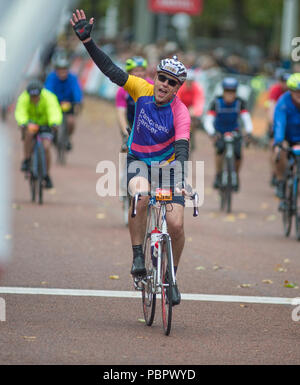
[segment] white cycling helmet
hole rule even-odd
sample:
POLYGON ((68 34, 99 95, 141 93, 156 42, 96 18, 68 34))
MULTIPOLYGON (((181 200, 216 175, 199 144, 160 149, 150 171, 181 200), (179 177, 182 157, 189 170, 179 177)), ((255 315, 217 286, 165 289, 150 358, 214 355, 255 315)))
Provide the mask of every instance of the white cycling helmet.
POLYGON ((157 67, 157 72, 164 72, 169 74, 178 79, 181 84, 183 84, 187 77, 187 71, 185 66, 178 60, 177 56, 173 56, 173 58, 168 58, 161 60, 157 67))

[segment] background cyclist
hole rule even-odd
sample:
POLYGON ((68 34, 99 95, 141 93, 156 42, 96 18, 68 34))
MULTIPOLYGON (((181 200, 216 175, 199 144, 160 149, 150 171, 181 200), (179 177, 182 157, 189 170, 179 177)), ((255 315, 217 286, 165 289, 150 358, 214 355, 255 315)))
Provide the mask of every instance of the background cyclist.
POLYGON ((276 186, 277 180, 276 182, 276 177, 273 162, 273 149, 274 151, 273 142, 274 135, 273 128, 273 124, 274 112, 276 104, 281 95, 285 93, 288 89, 286 83, 290 74, 283 69, 279 68, 275 74, 277 82, 270 87, 268 95, 268 133, 270 140, 271 157, 270 155, 271 163, 271 183, 270 181, 271 186, 276 186))
MULTIPOLYGON (((239 119, 241 116, 247 136, 247 140, 249 139, 253 129, 251 117, 246 107, 246 103, 241 98, 237 96, 238 81, 234 78, 230 77, 225 77, 222 83, 223 91, 223 95, 216 97, 210 106, 204 121, 204 127, 205 129, 212 139, 216 149, 215 159, 216 173, 213 188, 220 188, 223 162, 223 157, 225 149, 224 133, 229 132, 240 132, 241 130, 239 119)), ((241 165, 242 155, 241 147, 242 145, 242 137, 240 135, 235 138, 234 145, 235 161, 236 159, 235 167, 237 174, 237 185, 233 186, 236 192, 239 188, 239 173, 241 165)))
POLYGON ((203 113, 205 102, 205 98, 204 91, 200 85, 195 81, 195 76, 193 70, 189 69, 187 72, 187 78, 185 82, 178 91, 177 95, 187 107, 189 110, 191 118, 191 129, 190 144, 191 142, 190 148, 192 152, 195 148, 195 141, 194 137, 196 128, 200 124, 200 120, 199 120, 203 113))
MULTIPOLYGON (((124 88, 120 87, 116 94, 116 98, 115 103, 117 111, 117 117, 122 141, 121 150, 122 153, 126 153, 128 149, 127 143, 132 126, 133 126, 135 110, 135 103, 133 99, 129 94, 124 88)), ((125 69, 128 74, 142 78, 147 80, 151 85, 153 82, 147 75, 147 68, 148 64, 146 59, 142 57, 138 56, 134 56, 126 61, 125 69)), ((122 175, 123 170, 125 169, 126 165, 122 165, 121 179, 121 184, 122 196, 126 195, 125 191, 127 188, 125 180, 125 175, 122 175)))
POLYGON ((76 116, 79 112, 81 108, 83 96, 82 95, 82 91, 77 76, 69 71, 70 64, 68 59, 64 56, 60 55, 54 61, 55 70, 48 74, 45 83, 45 88, 54 93, 57 97, 66 115, 68 132, 69 136, 69 141, 66 145, 66 150, 71 150, 72 147, 71 138, 75 130, 76 122, 76 116))
POLYGON ((29 83, 27 89, 21 93, 17 100, 15 112, 15 117, 18 124, 21 128, 23 132, 22 138, 24 139, 24 159, 21 166, 21 171, 29 171, 30 167, 30 159, 32 150, 33 138, 36 133, 36 129, 32 130, 33 126, 29 123, 34 123, 40 127, 40 135, 42 139, 45 151, 46 158, 47 174, 45 178, 45 188, 52 188, 53 184, 50 177, 51 155, 50 149, 53 137, 53 133, 62 122, 62 112, 56 96, 51 92, 43 88, 43 84, 39 81, 36 80, 29 83))
MULTIPOLYGON (((284 174, 287 163, 287 153, 283 151, 280 151, 280 147, 285 140, 291 146, 297 143, 300 143, 300 73, 292 74, 287 81, 288 91, 280 97, 275 108, 274 117, 274 152, 273 159, 277 180, 276 194, 280 199, 284 199, 285 189, 284 174)), ((279 208, 283 205, 281 202, 279 208)))
MULTIPOLYGON (((166 59, 161 61, 157 68, 157 72, 153 86, 143 79, 128 74, 115 65, 105 53, 98 48, 90 36, 94 20, 87 21, 83 11, 76 10, 71 23, 77 35, 83 42, 91 57, 102 72, 112 81, 129 92, 136 104, 136 110, 134 124, 129 140, 129 153, 127 157, 129 189, 131 194, 148 192, 150 188, 150 168, 152 161, 162 162, 166 165, 176 159, 181 165, 188 159, 189 151, 190 115, 185 105, 176 96, 177 91, 186 79, 186 70, 182 63, 175 59, 166 59), (138 161, 138 168, 134 167, 138 161)), ((175 182, 180 179, 179 196, 173 196, 172 209, 167 215, 168 229, 172 239, 175 270, 177 269, 184 244, 183 216, 184 212, 184 196, 186 192, 182 184, 184 177, 183 169, 173 176, 173 190, 175 182)), ((132 276, 146 273, 142 244, 144 239, 146 224, 148 196, 143 195, 138 206, 138 212, 136 218, 129 217, 129 227, 133 252, 133 262, 131 272, 132 276)), ((173 305, 180 303, 180 295, 177 285, 173 289, 173 305)))

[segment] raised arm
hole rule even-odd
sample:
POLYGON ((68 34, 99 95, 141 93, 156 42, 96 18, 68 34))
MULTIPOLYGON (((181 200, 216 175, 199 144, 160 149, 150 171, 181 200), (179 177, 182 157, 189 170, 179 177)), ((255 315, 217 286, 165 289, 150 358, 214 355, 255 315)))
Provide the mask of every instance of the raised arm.
POLYGON ((108 77, 111 81, 119 86, 123 87, 128 79, 128 74, 112 62, 109 56, 104 53, 95 43, 90 36, 95 19, 91 18, 88 23, 85 14, 83 10, 76 10, 76 13, 73 13, 73 17, 70 21, 77 36, 83 43, 88 52, 95 63, 104 75, 108 77))

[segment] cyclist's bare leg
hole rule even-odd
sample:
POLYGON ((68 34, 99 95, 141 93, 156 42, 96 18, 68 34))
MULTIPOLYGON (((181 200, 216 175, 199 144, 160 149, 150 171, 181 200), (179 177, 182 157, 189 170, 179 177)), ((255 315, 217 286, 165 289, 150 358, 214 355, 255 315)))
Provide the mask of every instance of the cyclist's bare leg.
POLYGON ((173 253, 174 265, 176 267, 178 266, 183 249, 185 241, 184 226, 184 208, 182 205, 172 203, 173 209, 167 212, 167 219, 168 231, 170 235, 172 242, 172 249, 173 253))
MULTIPOLYGON (((135 218, 131 218, 131 209, 129 212, 128 223, 131 239, 132 245, 139 245, 143 244, 146 229, 147 217, 147 208, 149 199, 148 195, 146 196, 142 196, 137 206, 137 214, 135 218)), ((129 191, 132 196, 137 193, 143 193, 148 192, 150 188, 148 180, 142 177, 135 177, 130 180, 128 188, 129 191)))
POLYGON ((242 162, 242 160, 240 159, 236 159, 235 162, 235 169, 237 174, 239 175, 240 170, 242 162))
POLYGON ((66 117, 67 121, 68 133, 70 137, 72 136, 75 130, 75 115, 71 114, 68 114, 66 117))
POLYGON ((222 172, 223 164, 223 160, 224 156, 223 154, 219 155, 221 154, 217 154, 215 155, 215 159, 216 173, 218 174, 222 172))
POLYGON ((277 155, 274 150, 273 154, 273 163, 277 180, 278 180, 282 181, 284 178, 284 174, 286 169, 287 163, 287 157, 286 153, 282 152, 280 154, 279 160, 277 163, 276 160, 277 155))
POLYGON ((25 132, 24 143, 24 159, 28 159, 32 156, 31 155, 33 148, 33 140, 34 134, 33 134, 28 131, 25 132))

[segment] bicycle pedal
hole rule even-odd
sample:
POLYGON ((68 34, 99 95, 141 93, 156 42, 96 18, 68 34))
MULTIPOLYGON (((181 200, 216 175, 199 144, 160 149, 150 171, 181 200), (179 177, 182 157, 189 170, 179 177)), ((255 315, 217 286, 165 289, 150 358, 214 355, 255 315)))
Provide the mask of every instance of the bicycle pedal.
POLYGON ((146 284, 145 283, 143 279, 145 277, 139 276, 138 277, 134 277, 134 281, 133 279, 135 290, 140 291, 144 290, 143 289, 142 285, 146 284))

